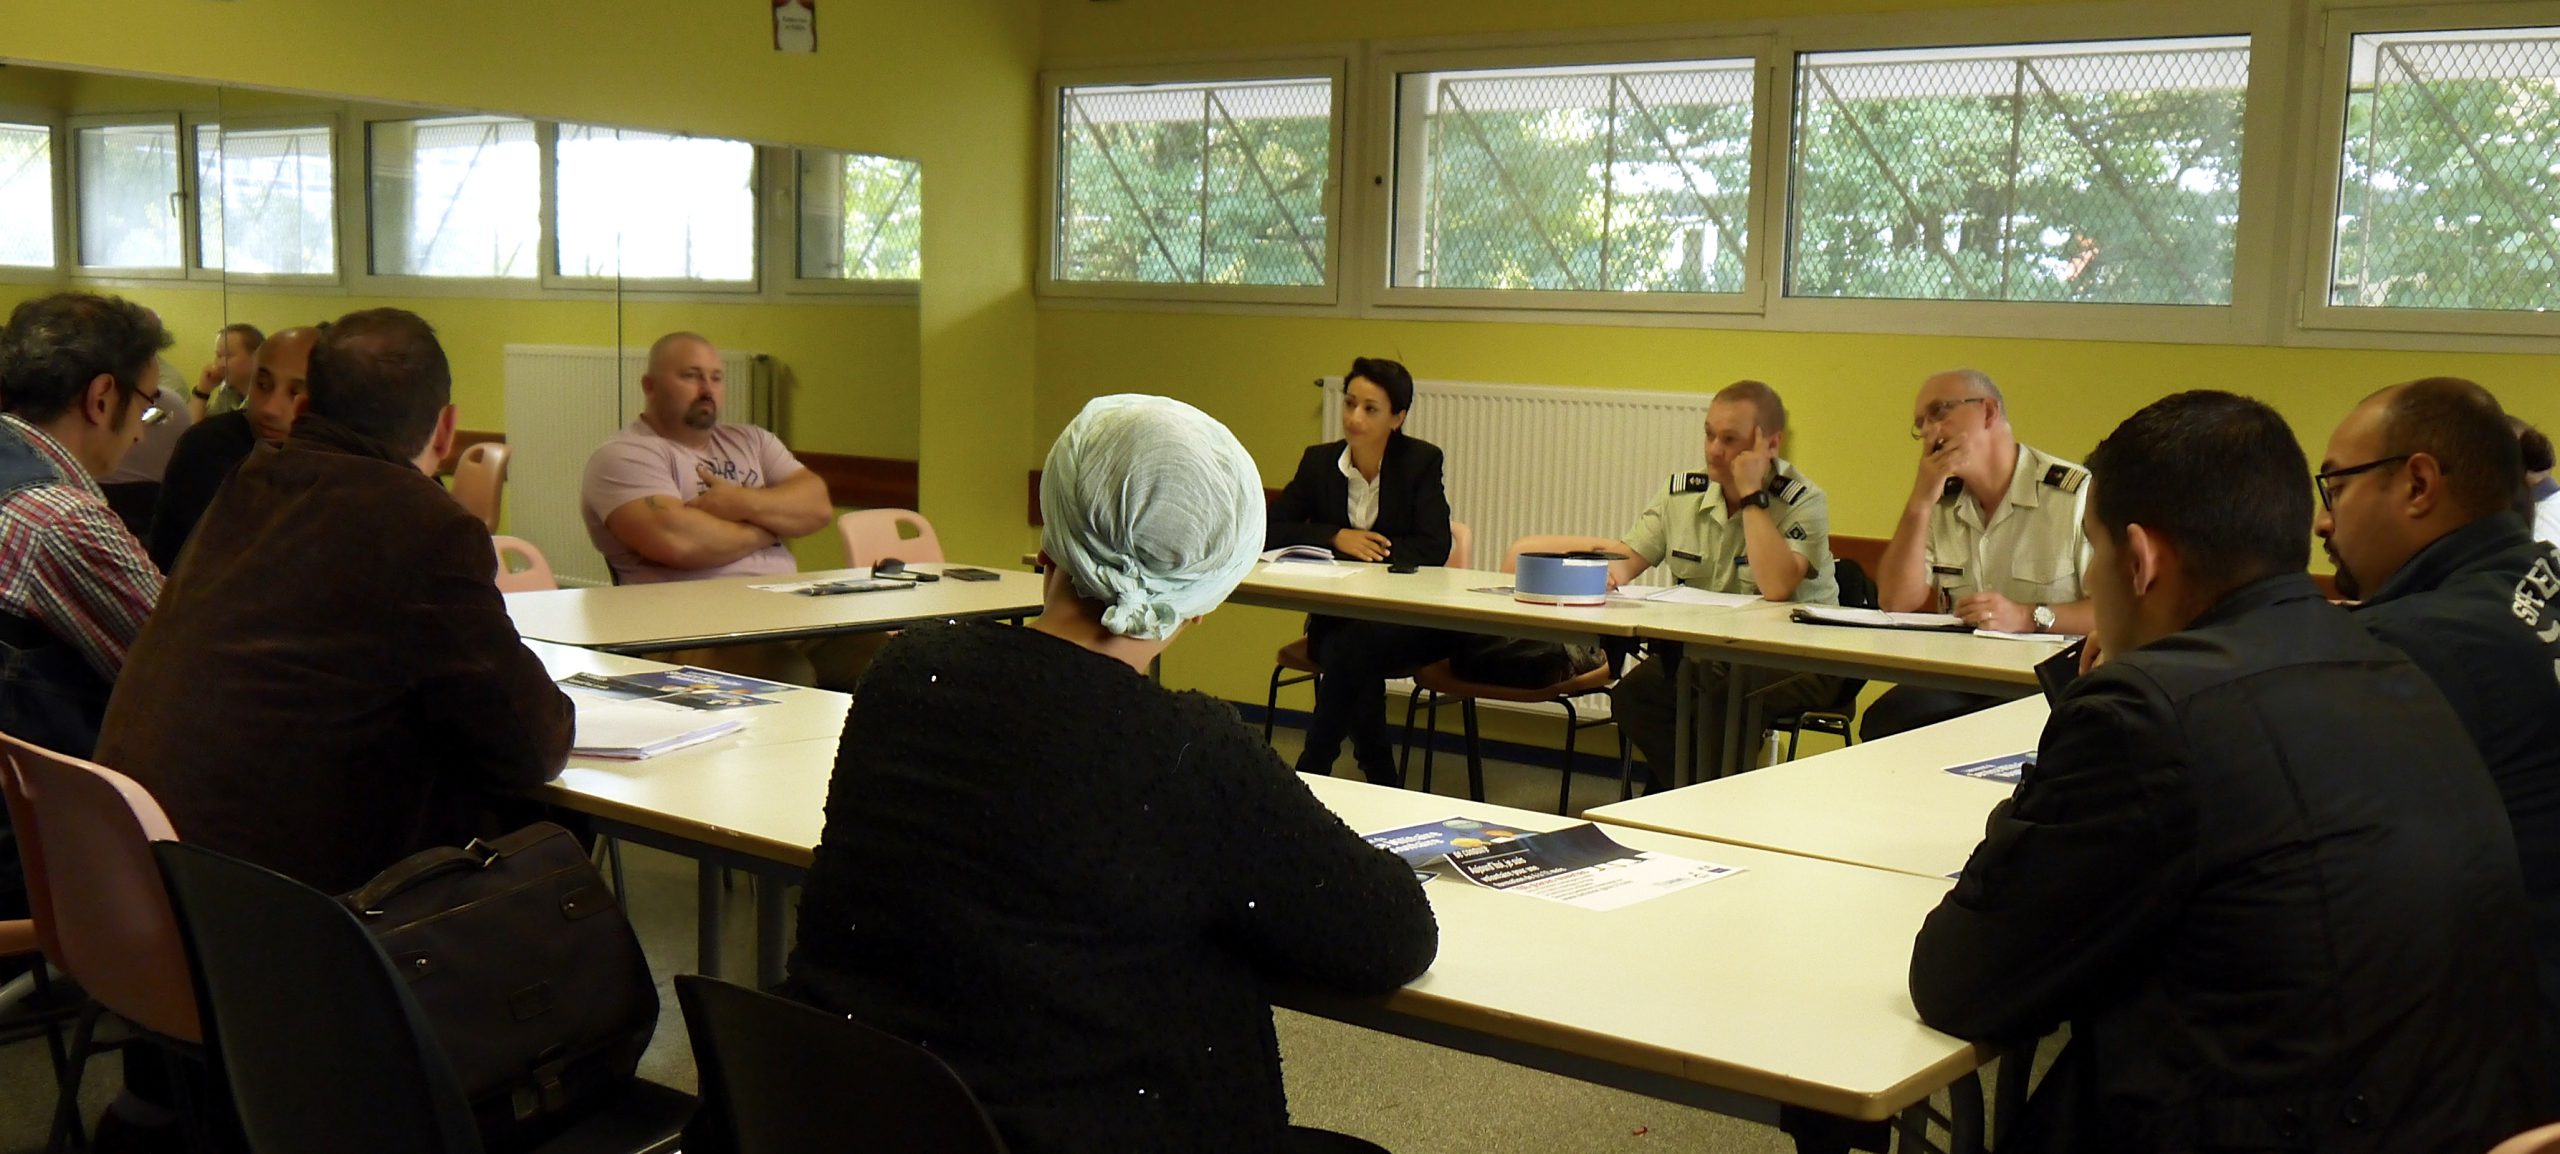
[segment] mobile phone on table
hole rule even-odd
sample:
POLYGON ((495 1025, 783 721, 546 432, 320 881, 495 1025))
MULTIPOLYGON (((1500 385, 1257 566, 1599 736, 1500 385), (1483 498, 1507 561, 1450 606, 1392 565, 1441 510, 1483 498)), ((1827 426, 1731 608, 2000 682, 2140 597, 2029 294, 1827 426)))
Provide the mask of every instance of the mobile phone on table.
POLYGON ((999 580, 1001 575, 993 571, 969 567, 945 568, 941 575, 957 580, 977 582, 999 580))

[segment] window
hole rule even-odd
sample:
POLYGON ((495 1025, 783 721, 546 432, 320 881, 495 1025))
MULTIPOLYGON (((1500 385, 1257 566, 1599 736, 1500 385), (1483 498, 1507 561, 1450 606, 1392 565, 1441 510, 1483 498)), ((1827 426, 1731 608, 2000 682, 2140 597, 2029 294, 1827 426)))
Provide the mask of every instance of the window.
POLYGON ((1397 77, 1397 173, 1392 284, 1398 287, 1642 293, 1738 293, 1745 287, 1750 222, 1756 61, 1744 58, 1640 64, 1405 73, 1397 77))
POLYGON ((78 193, 78 251, 80 264, 95 268, 180 271, 183 267, 181 165, 178 128, 174 122, 142 124, 91 125, 76 129, 78 193))
POLYGON ((1794 296, 2217 305, 2231 303, 2241 172, 2242 117, 2249 59, 2245 37, 1807 55, 1799 57, 1787 290, 1794 296))
POLYGON ((2328 301, 2333 307, 2513 311, 2560 309, 2560 27, 2446 32, 2399 32, 2357 35, 2352 40, 2328 301))
POLYGON ((744 142, 565 124, 557 129, 555 164, 557 267, 560 276, 706 282, 751 282, 755 279, 756 219, 755 148, 744 142))
POLYGON ((537 276, 541 229, 541 152, 534 121, 488 116, 461 116, 371 123, 367 131, 372 272, 377 275, 530 280, 537 276))
POLYGON ((242 129, 199 123, 195 128, 200 266, 234 273, 293 276, 332 276, 336 273, 333 129, 325 125, 242 129))
POLYGON ((0 266, 51 268, 55 265, 54 188, 51 129, 41 125, 0 123, 0 266))
POLYGON ((915 280, 920 278, 921 205, 920 165, 915 161, 879 156, 819 151, 796 152, 798 191, 798 277, 819 280, 915 280))
POLYGON ((1224 82, 1064 87, 1058 91, 1056 202, 1052 279, 1060 281, 1231 286, 1321 286, 1329 281, 1331 247, 1328 208, 1333 167, 1333 81, 1317 77, 1224 82))

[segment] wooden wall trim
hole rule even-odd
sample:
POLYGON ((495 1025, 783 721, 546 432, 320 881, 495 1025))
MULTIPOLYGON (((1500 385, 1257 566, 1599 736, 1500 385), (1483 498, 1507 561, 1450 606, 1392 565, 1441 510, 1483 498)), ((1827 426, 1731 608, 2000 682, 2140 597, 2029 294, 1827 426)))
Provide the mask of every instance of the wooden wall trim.
MULTIPOLYGON (((918 500, 918 467, 916 461, 816 452, 795 451, 796 458, 826 481, 834 505, 864 508, 916 508, 918 500)), ((439 465, 439 476, 451 476, 462 452, 479 443, 507 443, 504 432, 484 430, 457 430, 452 451, 439 465)))

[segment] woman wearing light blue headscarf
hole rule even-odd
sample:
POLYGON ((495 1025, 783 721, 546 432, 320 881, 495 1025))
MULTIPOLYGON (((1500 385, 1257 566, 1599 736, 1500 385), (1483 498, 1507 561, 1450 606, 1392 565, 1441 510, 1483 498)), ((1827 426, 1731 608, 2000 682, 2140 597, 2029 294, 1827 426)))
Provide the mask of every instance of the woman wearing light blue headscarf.
POLYGON ((822 839, 808 878, 789 988, 796 997, 928 1045, 970 1083, 1015 1152, 1376 1151, 1361 1140, 1289 1126, 1265 986, 1276 981, 1383 994, 1422 973, 1437 949, 1429 902, 1399 859, 1369 846, 1324 808, 1223 701, 1157 686, 1143 672, 1187 624, 1218 606, 1250 568, 1263 535, 1262 488, 1253 462, 1225 427, 1192 407, 1162 397, 1110 396, 1090 402, 1056 441, 1042 476, 1043 552, 1051 560, 1044 613, 1027 628, 980 622, 907 630, 885 647, 860 684, 838 755, 822 839))

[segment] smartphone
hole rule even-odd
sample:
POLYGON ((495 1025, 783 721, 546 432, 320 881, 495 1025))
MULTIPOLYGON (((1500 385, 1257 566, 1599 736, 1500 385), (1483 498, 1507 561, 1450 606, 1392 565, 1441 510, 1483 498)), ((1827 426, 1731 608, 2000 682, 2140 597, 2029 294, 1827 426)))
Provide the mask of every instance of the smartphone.
POLYGON ((1945 480, 1942 489, 1942 497, 1953 497, 1960 493, 1963 489, 1964 482, 1959 478, 1951 476, 1945 480))
POLYGON ((977 568, 961 567, 942 570, 942 575, 958 580, 975 582, 999 580, 1001 575, 996 572, 977 568))
POLYGON ((1397 563, 1389 566, 1388 571, 1392 574, 1411 574, 1418 573, 1420 567, 1418 563, 1397 563))
POLYGON ((2035 667, 2037 679, 2049 703, 2058 703, 2071 684, 2080 676, 2080 659, 2089 640, 2084 638, 2067 646, 2035 667))

